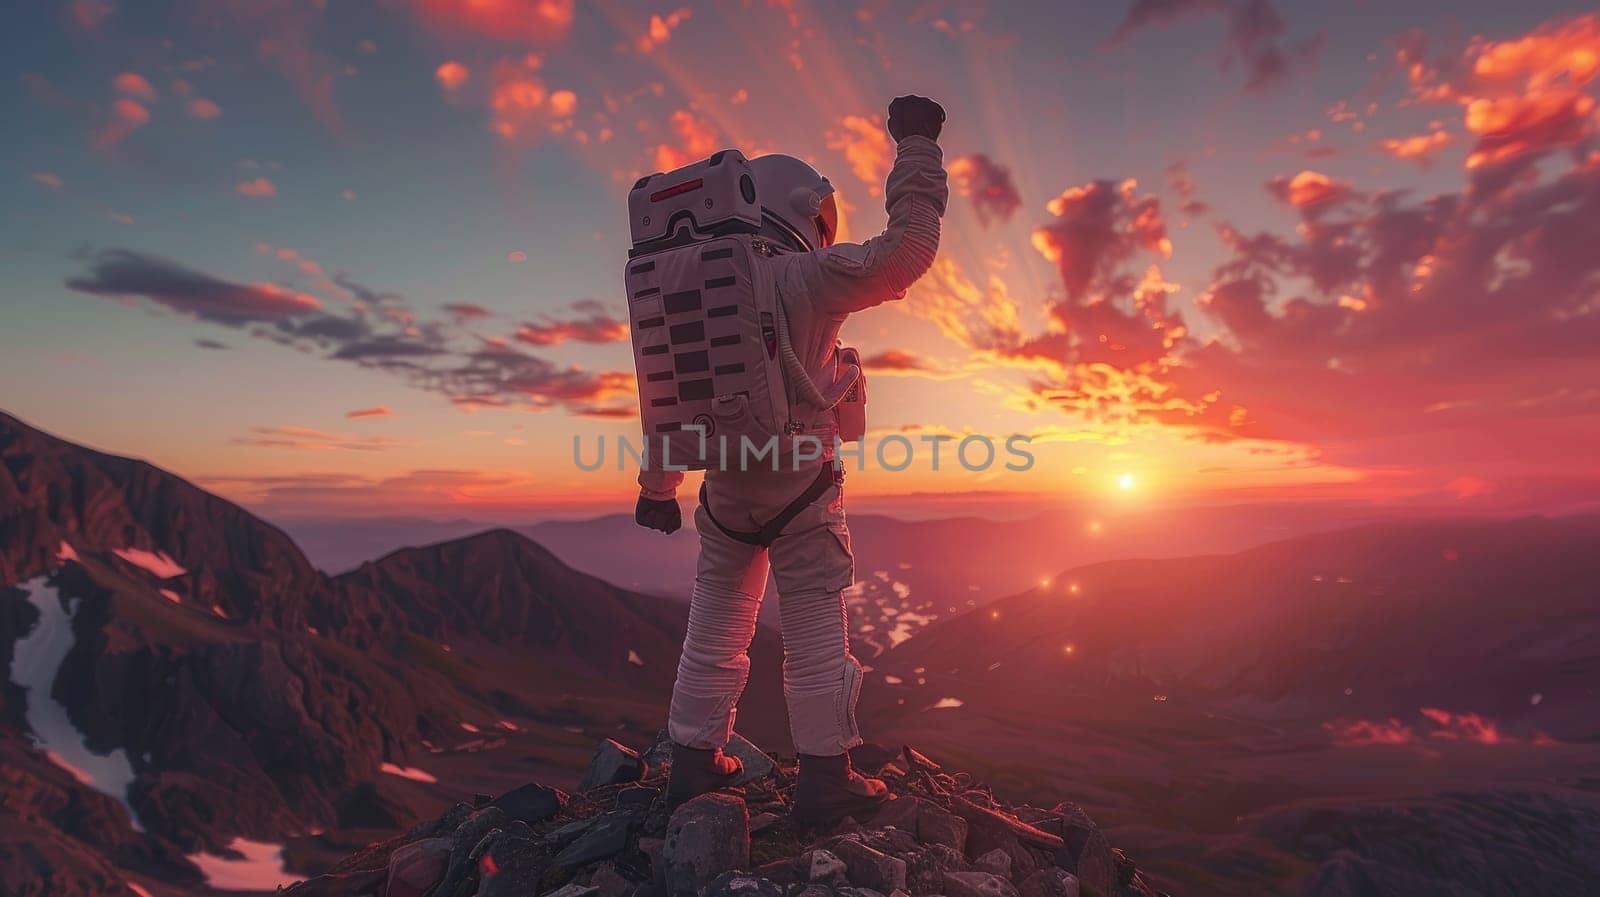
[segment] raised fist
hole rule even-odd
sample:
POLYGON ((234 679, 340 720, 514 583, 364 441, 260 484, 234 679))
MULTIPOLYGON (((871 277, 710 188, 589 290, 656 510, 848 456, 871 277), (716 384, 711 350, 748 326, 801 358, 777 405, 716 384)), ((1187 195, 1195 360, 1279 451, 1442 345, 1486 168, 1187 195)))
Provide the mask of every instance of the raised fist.
POLYGON ((681 513, 677 500, 654 500, 641 495, 636 505, 635 520, 638 525, 670 534, 681 528, 681 513))
POLYGON ((909 136, 922 136, 937 141, 946 117, 944 109, 935 101, 921 96, 909 95, 896 98, 889 104, 887 128, 892 138, 897 142, 909 136))

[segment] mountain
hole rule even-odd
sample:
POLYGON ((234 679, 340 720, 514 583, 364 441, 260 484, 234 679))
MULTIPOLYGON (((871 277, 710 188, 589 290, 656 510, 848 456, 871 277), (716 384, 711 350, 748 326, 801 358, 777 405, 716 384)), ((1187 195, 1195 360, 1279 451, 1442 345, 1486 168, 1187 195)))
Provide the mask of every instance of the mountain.
POLYGON ((932 626, 879 661, 863 700, 876 725, 961 763, 1011 796, 1071 791, 1111 835, 1190 894, 1588 894, 1600 881, 1600 855, 1588 847, 1600 832, 1600 559, 1600 515, 1548 519, 1387 523, 1292 539, 1228 555, 1119 561, 1067 569, 1042 586, 932 626))
MULTIPOLYGON (((222 880, 254 851, 328 828, 396 825, 442 803, 426 767, 456 769, 486 749, 524 750, 518 769, 471 775, 507 776, 566 767, 597 731, 656 731, 670 685, 686 614, 681 606, 628 592, 573 570, 524 537, 502 530, 391 554, 333 579, 316 570, 282 531, 154 466, 74 446, 0 414, 0 664, 10 672, 0 693, 0 745, 6 788, 0 804, 0 856, 7 893, 126 893, 125 880, 189 886, 222 880)), ((764 632, 752 688, 760 709, 740 721, 754 731, 781 727, 776 643, 764 632)))

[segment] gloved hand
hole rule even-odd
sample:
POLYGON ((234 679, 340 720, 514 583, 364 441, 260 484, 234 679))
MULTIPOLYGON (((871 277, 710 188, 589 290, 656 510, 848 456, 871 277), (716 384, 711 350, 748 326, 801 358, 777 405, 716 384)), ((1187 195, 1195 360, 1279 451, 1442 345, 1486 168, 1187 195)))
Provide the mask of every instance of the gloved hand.
POLYGON ((641 494, 636 505, 635 520, 638 525, 670 534, 679 529, 682 523, 680 508, 676 500, 653 500, 641 494))
POLYGON ((887 125, 890 135, 897 143, 908 136, 922 136, 934 140, 938 139, 946 118, 944 109, 936 102, 923 96, 909 95, 895 98, 889 106, 887 125))

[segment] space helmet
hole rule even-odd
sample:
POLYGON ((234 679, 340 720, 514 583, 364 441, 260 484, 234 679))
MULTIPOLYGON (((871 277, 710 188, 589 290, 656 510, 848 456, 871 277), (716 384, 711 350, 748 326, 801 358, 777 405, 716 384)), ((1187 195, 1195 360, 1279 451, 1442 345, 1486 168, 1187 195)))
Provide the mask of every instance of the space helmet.
POLYGON ((810 165, 798 158, 781 154, 769 154, 750 160, 762 208, 761 233, 796 251, 811 251, 831 245, 837 233, 838 217, 833 185, 810 165))

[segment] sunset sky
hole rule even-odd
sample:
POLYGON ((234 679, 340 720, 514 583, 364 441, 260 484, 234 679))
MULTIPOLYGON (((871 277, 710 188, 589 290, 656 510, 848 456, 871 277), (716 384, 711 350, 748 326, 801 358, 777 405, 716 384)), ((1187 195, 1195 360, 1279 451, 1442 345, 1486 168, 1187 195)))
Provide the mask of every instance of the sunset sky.
POLYGON ((576 470, 571 443, 637 432, 622 284, 628 185, 726 146, 804 156, 839 185, 847 238, 868 238, 885 222, 880 187, 893 155, 881 118, 890 97, 915 91, 949 110, 943 141, 954 191, 938 263, 904 300, 851 318, 843 335, 869 359, 871 440, 896 431, 914 439, 920 460, 904 474, 870 470, 852 481, 859 495, 990 492, 990 501, 1343 499, 1478 510, 1562 510, 1600 500, 1600 16, 1585 2, 1288 2, 1284 0, 1145 0, 1080 4, 957 2, 593 2, 489 0, 263 3, 240 0, 76 0, 12 5, 0 42, 6 139, 0 150, 0 408, 66 438, 153 461, 256 509, 283 515, 527 516, 555 509, 627 510, 633 472, 576 470), (931 472, 924 435, 1033 434, 1038 465, 1029 473, 967 473, 949 461, 931 472))

